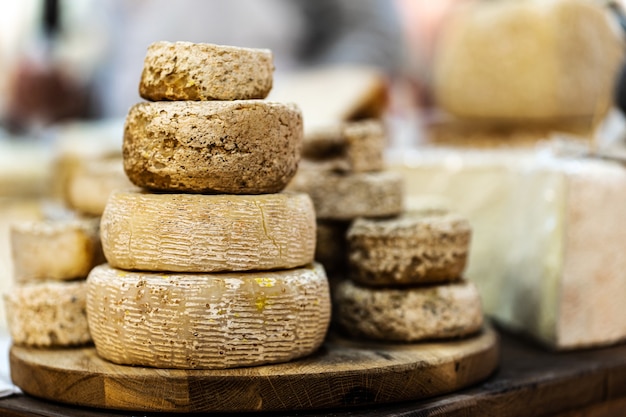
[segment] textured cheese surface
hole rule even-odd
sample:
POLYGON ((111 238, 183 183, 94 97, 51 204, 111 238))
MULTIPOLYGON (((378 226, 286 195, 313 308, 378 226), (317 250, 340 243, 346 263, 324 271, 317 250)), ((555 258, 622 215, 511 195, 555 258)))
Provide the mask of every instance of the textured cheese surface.
POLYGON ((396 215, 404 211, 403 203, 404 192, 402 176, 395 172, 384 171, 367 173, 342 174, 309 167, 304 167, 297 172, 287 189, 290 190, 304 192, 310 195, 315 205, 317 219, 334 220, 350 220, 360 217, 383 217, 396 215))
POLYGON ((169 274, 125 271, 102 265, 93 270, 88 279, 87 307, 90 327, 98 354, 104 358, 116 363, 164 368, 205 369, 217 369, 285 362, 313 353, 323 342, 330 319, 330 296, 325 272, 320 264, 312 264, 302 268, 278 271, 211 274, 169 274))
POLYGON ((274 67, 272 52, 267 49, 257 49, 199 43, 158 41, 149 46, 144 60, 144 67, 141 77, 139 91, 143 98, 154 101, 167 100, 179 101, 190 100, 232 100, 265 98, 272 88, 274 67))
POLYGON ((78 345, 91 342, 86 313, 86 296, 87 286, 85 280, 69 282, 50 282, 27 284, 13 287, 10 292, 4 295, 5 308, 10 335, 14 343, 22 345, 41 347, 78 345))
POLYGON ((154 271, 200 272, 282 269, 302 266, 313 261, 315 246, 315 212, 310 198, 304 193, 288 193, 252 195, 153 194, 144 192, 121 191, 112 193, 101 221, 102 244, 106 258, 112 266, 124 269, 154 271))
POLYGON ((427 339, 457 337, 474 333, 482 327, 483 317, 480 295, 474 284, 467 282, 432 286, 395 289, 380 289, 358 286, 348 279, 334 287, 333 300, 336 310, 334 319, 350 334, 379 340, 400 341, 408 342, 427 339))
POLYGON ((367 219, 361 218, 354 221, 347 234, 352 279, 364 285, 376 286, 395 285, 411 285, 425 283, 452 281, 459 279, 465 267, 470 245, 471 229, 468 221, 463 217, 452 213, 430 210, 406 212, 397 217, 388 219, 367 219))
POLYGON ((296 105, 258 100, 240 100, 226 102, 171 102, 139 103, 130 109, 125 123, 123 150, 125 171, 132 182, 140 187, 159 190, 206 193, 253 194, 280 192, 295 174, 299 162, 302 142, 302 115, 296 105))
POLYGON ((12 227, 10 238, 15 281, 20 282, 50 280, 68 280, 85 277, 94 266, 104 261, 99 234, 99 219, 80 219, 76 220, 46 220, 15 223, 12 227))

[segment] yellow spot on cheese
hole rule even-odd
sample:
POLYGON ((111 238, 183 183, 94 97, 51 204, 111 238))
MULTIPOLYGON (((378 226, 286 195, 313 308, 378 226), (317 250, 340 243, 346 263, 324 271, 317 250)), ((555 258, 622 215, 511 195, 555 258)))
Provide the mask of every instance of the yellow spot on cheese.
POLYGON ((260 287, 264 287, 268 288, 276 286, 275 285, 276 281, 274 278, 264 277, 262 278, 255 278, 255 280, 260 287))
POLYGON ((263 295, 262 295, 258 297, 257 298, 255 304, 256 306, 258 311, 261 312, 263 311, 265 307, 267 302, 267 298, 263 295))

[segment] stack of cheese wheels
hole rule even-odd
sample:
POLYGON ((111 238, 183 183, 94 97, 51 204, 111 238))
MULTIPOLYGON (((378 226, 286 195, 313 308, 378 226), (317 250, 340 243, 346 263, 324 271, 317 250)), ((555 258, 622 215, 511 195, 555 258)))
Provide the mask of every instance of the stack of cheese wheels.
POLYGON ((462 279, 469 249, 471 230, 467 220, 454 214, 437 210, 408 211, 399 216, 389 219, 357 219, 348 230, 350 278, 336 285, 333 295, 337 311, 336 321, 348 332, 354 335, 380 340, 409 342, 421 340, 464 336, 478 331, 484 322, 480 297, 476 288, 472 283, 462 279))
POLYGON ((386 170, 384 164, 384 150, 387 139, 385 127, 380 119, 366 119, 359 121, 348 121, 309 130, 304 139, 302 167, 289 185, 289 189, 308 193, 312 198, 315 206, 317 219, 317 236, 316 259, 326 267, 330 277, 343 275, 347 269, 347 248, 346 233, 353 220, 360 217, 373 218, 382 218, 400 214, 403 210, 403 182, 400 174, 386 170))
POLYGON ((98 355, 115 363, 163 368, 216 369, 284 362, 313 353, 323 342, 330 320, 330 295, 325 270, 314 262, 315 236, 315 211, 309 195, 282 191, 297 169, 301 151, 302 117, 297 106, 262 100, 272 87, 273 67, 271 51, 204 44, 157 42, 149 47, 140 84, 141 97, 151 101, 132 106, 126 119, 123 148, 124 167, 129 179, 143 190, 114 192, 107 202, 101 222, 103 251, 109 263, 95 268, 89 275, 87 305, 90 328, 98 355))
POLYGON ((14 285, 8 293, 4 295, 7 324, 14 343, 34 347, 68 346, 84 344, 91 341, 86 312, 86 278, 91 269, 104 261, 99 236, 99 219, 54 219, 16 223, 12 225, 10 237, 14 275, 14 285))

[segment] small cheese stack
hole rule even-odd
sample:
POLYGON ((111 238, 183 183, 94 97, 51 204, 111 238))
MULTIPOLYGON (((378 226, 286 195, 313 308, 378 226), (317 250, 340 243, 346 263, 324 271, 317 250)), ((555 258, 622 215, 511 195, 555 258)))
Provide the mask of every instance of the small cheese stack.
POLYGON ((108 263, 92 270, 88 280, 87 307, 90 327, 98 355, 115 363, 163 368, 196 369, 219 369, 284 362, 310 354, 322 344, 330 321, 330 297, 325 269, 314 261, 316 223, 313 202, 306 193, 282 192, 297 170, 302 144, 302 115, 296 105, 262 100, 272 86, 272 56, 270 51, 204 44, 157 42, 149 47, 140 84, 140 94, 147 100, 172 100, 141 103, 131 108, 126 119, 123 148, 124 169, 129 179, 142 190, 116 191, 109 198, 102 217, 102 244, 108 263))
POLYGON ((336 320, 345 330, 354 335, 381 340, 411 342, 420 340, 466 336, 479 330, 483 322, 481 302, 477 289, 473 284, 461 279, 468 255, 471 230, 466 219, 449 213, 426 210, 405 213, 393 219, 357 219, 350 228, 348 233, 351 280, 344 280, 336 286, 333 295, 337 311, 336 320))

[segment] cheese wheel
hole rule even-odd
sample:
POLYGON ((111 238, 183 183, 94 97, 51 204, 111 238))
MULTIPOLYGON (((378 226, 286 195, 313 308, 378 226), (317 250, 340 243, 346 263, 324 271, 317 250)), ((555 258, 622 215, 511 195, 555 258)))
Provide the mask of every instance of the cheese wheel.
POLYGON ((312 264, 302 268, 278 271, 211 274, 178 274, 168 275, 144 272, 129 272, 102 265, 92 271, 88 279, 87 309, 90 327, 98 355, 115 363, 163 368, 202 369, 217 369, 285 362, 310 354, 322 344, 330 321, 330 295, 324 269, 318 264, 312 264))
POLYGON ((91 342, 86 313, 86 282, 82 280, 69 282, 47 282, 26 284, 13 287, 10 292, 4 295, 4 300, 8 327, 12 339, 15 344, 38 347, 67 346, 85 344, 91 342))
POLYGON ((144 61, 144 66, 140 82, 139 90, 141 97, 151 101, 170 100, 178 101, 193 100, 224 100, 261 99, 266 97, 272 88, 274 67, 272 51, 265 49, 257 49, 199 43, 158 41, 149 46, 144 61))
POLYGON ((390 341, 412 342, 420 340, 458 337, 468 335, 479 330, 483 323, 482 305, 478 291, 471 282, 464 282, 433 286, 396 289, 383 289, 358 286, 350 280, 345 280, 333 287, 334 320, 349 334, 372 339, 390 341))
POLYGON ((74 220, 46 220, 14 223, 11 228, 10 238, 15 282, 22 282, 48 280, 68 280, 86 277, 91 269, 98 264, 104 262, 99 234, 99 219, 76 219, 74 220))
POLYGON ((366 173, 342 174, 318 169, 304 168, 299 170, 288 187, 289 190, 309 193, 314 203, 317 218, 328 220, 350 220, 360 217, 384 217, 397 215, 403 211, 403 179, 401 175, 395 172, 386 171, 366 173))
POLYGON ((313 205, 309 197, 302 193, 289 193, 254 195, 155 194, 134 191, 117 191, 111 195, 101 221, 101 236, 105 256, 111 265, 122 269, 152 271, 202 272, 284 269, 302 266, 313 261, 315 246, 315 217, 313 205))
POLYGON ((296 105, 258 100, 244 100, 228 102, 171 102, 139 103, 130 109, 125 123, 123 150, 125 171, 132 182, 140 187, 157 190, 202 193, 255 194, 280 192, 295 174, 300 157, 302 134, 302 116, 296 105))
POLYGON ((471 235, 471 229, 468 220, 458 215, 435 210, 406 212, 396 218, 386 219, 356 219, 347 233, 351 278, 355 281, 368 286, 410 285, 458 280, 465 268, 468 255, 471 235))
POLYGON ((83 164, 71 173, 67 181, 65 200, 66 204, 71 208, 83 214, 95 216, 101 216, 109 196, 112 191, 118 189, 130 189, 134 187, 124 172, 122 158, 99 159, 93 160, 83 164))

